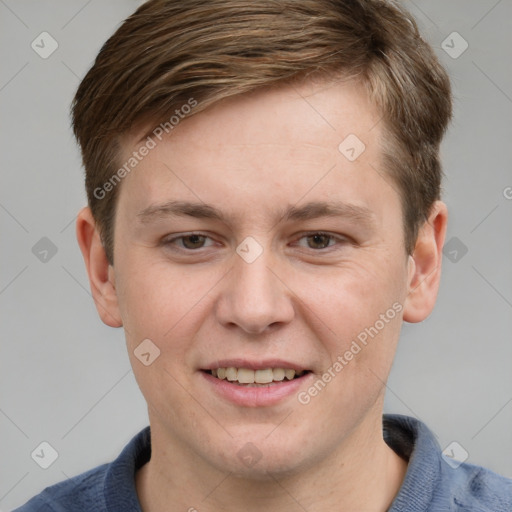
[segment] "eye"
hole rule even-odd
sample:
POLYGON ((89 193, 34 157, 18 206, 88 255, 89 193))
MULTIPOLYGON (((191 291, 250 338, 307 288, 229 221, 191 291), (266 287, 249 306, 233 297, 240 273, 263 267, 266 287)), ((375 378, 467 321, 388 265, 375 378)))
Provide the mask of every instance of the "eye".
MULTIPOLYGON (((188 252, 196 251, 214 245, 214 241, 209 236, 199 233, 191 233, 167 238, 162 241, 162 245, 181 251, 188 252), (210 243, 206 243, 209 239, 210 243)), ((305 234, 298 239, 297 245, 307 249, 312 249, 318 252, 322 250, 327 249, 336 245, 341 245, 349 242, 346 237, 331 234, 323 232, 315 232, 305 234)))
MULTIPOLYGON (((304 235, 298 240, 306 240, 306 247, 311 249, 320 250, 325 249, 331 247, 336 244, 336 241, 343 243, 343 242, 347 242, 346 238, 332 235, 327 233, 319 232, 315 232, 304 235)), ((304 248, 304 245, 300 244, 298 245, 304 248)))
POLYGON ((208 236, 196 233, 191 233, 193 234, 183 235, 166 239, 163 242, 164 245, 177 245, 178 249, 187 250, 196 250, 205 247, 205 241, 209 239, 212 240, 208 236))

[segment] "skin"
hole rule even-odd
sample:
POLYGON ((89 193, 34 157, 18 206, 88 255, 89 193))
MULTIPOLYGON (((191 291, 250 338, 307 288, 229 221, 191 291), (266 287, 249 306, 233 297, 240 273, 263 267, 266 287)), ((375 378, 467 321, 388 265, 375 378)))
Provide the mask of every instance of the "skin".
MULTIPOLYGON (((136 473, 136 486, 142 510, 225 510, 311 511, 342 510, 386 511, 398 491, 408 465, 382 441, 382 415, 384 392, 403 321, 420 322, 431 313, 437 295, 447 218, 446 205, 437 201, 420 232, 412 256, 405 252, 400 196, 391 179, 384 174, 380 160, 381 118, 355 83, 314 84, 309 82, 227 99, 180 123, 122 182, 115 220, 114 265, 109 267, 90 209, 84 207, 77 219, 77 233, 99 315, 107 325, 124 328, 134 374, 148 405, 153 449, 151 461, 136 473), (216 394, 199 370, 214 360, 237 357, 250 359, 279 358, 301 364, 312 372, 300 389, 307 390, 349 347, 358 334, 374 324, 396 302, 403 308, 306 406, 298 402, 296 394, 268 407, 239 407, 216 394), (172 199, 210 204, 225 213, 226 221, 161 215, 142 221, 137 213, 172 199), (310 201, 336 201, 368 209, 366 217, 348 215, 289 221, 278 214, 289 205, 301 206, 310 201), (367 147, 352 163, 337 148, 348 134, 356 134, 367 147), (133 351, 147 337, 162 351, 151 365, 143 366, 133 351), (235 250, 250 235, 264 250, 256 260, 248 264, 235 250), (236 454, 250 441, 262 457, 249 468, 236 454), (202 247, 196 238, 169 242, 169 237, 192 233, 206 234, 202 247), (333 238, 311 239, 308 234, 327 231, 333 238)), ((125 157, 129 157, 146 126, 124 137, 125 157)))

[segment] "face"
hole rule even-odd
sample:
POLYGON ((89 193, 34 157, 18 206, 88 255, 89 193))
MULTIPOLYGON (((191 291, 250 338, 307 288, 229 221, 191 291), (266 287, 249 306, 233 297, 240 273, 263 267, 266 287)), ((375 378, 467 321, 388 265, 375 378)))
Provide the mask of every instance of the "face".
MULTIPOLYGON (((176 453, 224 471, 260 477, 267 473, 294 473, 345 449, 351 439, 380 427, 383 392, 397 343, 410 279, 410 261, 404 248, 400 197, 392 182, 384 175, 380 158, 380 117, 354 83, 291 86, 230 99, 183 121, 150 152, 122 182, 116 214, 113 273, 119 314, 123 323, 134 374, 148 403, 152 433, 176 453)), ((126 160, 138 146, 139 134, 125 140, 126 160)))

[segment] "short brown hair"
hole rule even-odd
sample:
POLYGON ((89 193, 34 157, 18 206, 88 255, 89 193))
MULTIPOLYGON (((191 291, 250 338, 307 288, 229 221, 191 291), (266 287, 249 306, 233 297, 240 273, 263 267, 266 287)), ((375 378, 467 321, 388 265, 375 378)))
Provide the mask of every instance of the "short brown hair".
POLYGON ((452 106, 449 79, 430 46, 422 39, 412 16, 394 2, 382 0, 150 0, 139 7, 103 45, 93 65, 79 86, 72 107, 73 129, 82 151, 89 205, 100 230, 107 257, 113 263, 113 226, 119 187, 109 187, 109 194, 99 198, 97 192, 119 169, 120 138, 144 119, 163 124, 180 106, 194 100, 196 107, 187 115, 194 115, 223 98, 315 75, 329 77, 339 75, 359 81, 382 117, 384 128, 383 160, 385 169, 394 181, 402 197, 406 251, 412 253, 419 228, 427 218, 433 202, 440 197, 441 172, 439 146, 451 116, 452 106))

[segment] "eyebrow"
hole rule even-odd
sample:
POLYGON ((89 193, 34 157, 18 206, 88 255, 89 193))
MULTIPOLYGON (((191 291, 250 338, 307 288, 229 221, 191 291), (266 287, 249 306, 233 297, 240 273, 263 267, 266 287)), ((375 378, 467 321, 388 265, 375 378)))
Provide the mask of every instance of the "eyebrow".
MULTIPOLYGON (((322 217, 344 217, 369 226, 373 225, 375 217, 373 212, 367 207, 340 202, 324 201, 313 201, 301 206, 289 205, 276 216, 281 220, 287 221, 310 220, 322 217)), ((188 217, 217 220, 228 224, 226 215, 218 209, 205 203, 172 200, 161 204, 150 205, 138 213, 137 217, 141 223, 145 224, 170 217, 188 217)))

